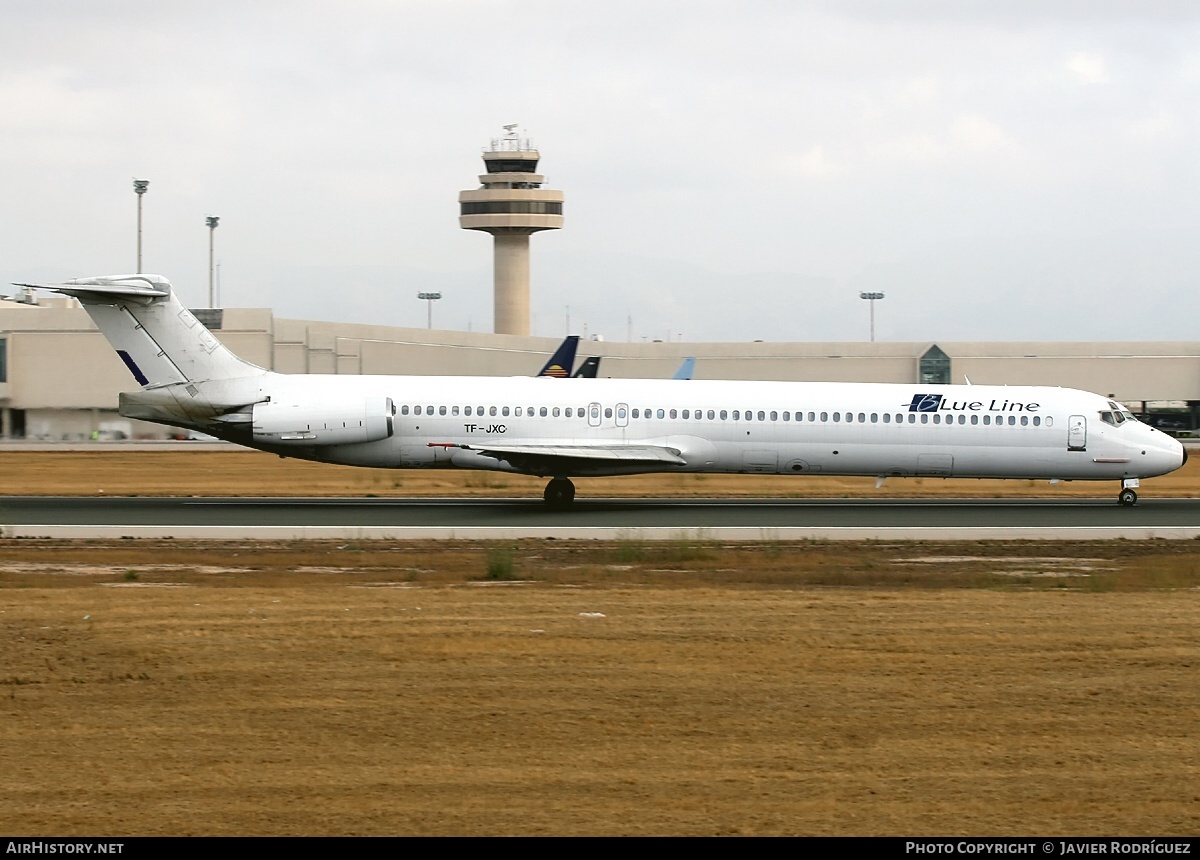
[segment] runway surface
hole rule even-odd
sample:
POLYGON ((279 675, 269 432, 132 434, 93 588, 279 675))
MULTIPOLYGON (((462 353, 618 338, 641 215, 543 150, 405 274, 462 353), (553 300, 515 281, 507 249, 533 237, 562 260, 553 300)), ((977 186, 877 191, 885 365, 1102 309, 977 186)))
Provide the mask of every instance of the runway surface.
POLYGON ((1031 538, 1200 538, 1200 500, 1144 499, 1132 508, 1119 507, 1113 500, 1028 500, 928 499, 924 500, 796 499, 580 499, 570 510, 549 510, 539 501, 523 499, 234 498, 0 497, 0 537, 159 537, 502 538, 525 537, 602 538, 671 538, 685 535, 721 539, 882 538, 934 539, 1031 538))

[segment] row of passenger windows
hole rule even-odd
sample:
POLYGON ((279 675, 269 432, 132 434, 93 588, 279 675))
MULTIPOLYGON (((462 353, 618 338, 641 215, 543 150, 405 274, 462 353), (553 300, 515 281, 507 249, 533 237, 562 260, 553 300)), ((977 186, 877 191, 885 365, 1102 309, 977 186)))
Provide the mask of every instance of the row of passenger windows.
MULTIPOLYGON (((629 418, 636 420, 663 419, 674 420, 701 420, 778 422, 841 423, 926 424, 969 425, 1054 426, 1052 417, 1017 415, 914 413, 821 412, 748 410, 630 409, 622 405, 615 408, 616 417, 623 421, 629 418)), ((585 407, 544 407, 422 406, 411 407, 411 414, 418 416, 511 417, 546 417, 587 418, 589 413, 585 407)), ((601 407, 593 404, 590 408, 592 420, 600 419, 601 407)), ((614 418, 614 407, 603 407, 603 417, 608 419, 614 418)), ((400 408, 401 415, 410 415, 410 406, 405 405, 400 408)))

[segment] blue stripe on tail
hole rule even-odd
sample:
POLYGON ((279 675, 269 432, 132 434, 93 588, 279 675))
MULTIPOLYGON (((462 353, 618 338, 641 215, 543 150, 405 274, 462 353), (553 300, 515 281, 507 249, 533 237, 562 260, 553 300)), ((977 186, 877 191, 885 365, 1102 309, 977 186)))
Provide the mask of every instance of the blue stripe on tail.
POLYGON ((123 350, 116 350, 117 353, 140 385, 145 386, 149 384, 148 379, 136 364, 127 351, 123 350))

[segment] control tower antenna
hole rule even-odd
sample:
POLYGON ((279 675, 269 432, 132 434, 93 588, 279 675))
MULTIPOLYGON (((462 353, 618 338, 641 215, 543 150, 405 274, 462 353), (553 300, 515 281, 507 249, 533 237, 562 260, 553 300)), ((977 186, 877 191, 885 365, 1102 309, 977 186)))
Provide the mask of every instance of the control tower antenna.
POLYGON ((529 272, 529 236, 536 231, 558 229, 563 226, 563 192, 541 188, 545 178, 536 172, 540 155, 529 139, 519 136, 516 123, 503 125, 505 136, 491 140, 491 147, 482 152, 486 173, 480 176, 481 188, 460 192, 460 227, 487 232, 494 236, 494 332, 501 334, 529 335, 530 329, 529 272))

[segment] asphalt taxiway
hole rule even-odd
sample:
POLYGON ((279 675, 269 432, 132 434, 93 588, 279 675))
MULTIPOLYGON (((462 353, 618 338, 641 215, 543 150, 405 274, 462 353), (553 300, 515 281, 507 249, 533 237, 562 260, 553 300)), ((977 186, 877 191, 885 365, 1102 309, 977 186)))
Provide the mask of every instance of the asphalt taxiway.
POLYGON ((527 537, 554 537, 566 539, 674 539, 682 537, 733 540, 863 539, 1192 539, 1200 537, 1200 499, 1142 499, 1135 507, 1122 507, 1108 499, 920 499, 898 500, 825 499, 580 499, 568 510, 547 509, 539 499, 302 498, 0 497, 0 537, 118 538, 136 537, 301 539, 305 538, 366 539, 507 539, 527 537))

